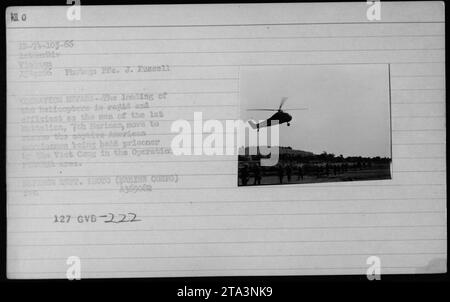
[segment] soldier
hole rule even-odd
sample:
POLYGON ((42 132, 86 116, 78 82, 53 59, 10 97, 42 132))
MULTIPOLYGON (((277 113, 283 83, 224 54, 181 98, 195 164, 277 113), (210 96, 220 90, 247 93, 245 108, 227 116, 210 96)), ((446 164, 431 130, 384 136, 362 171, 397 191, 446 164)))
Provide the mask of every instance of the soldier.
POLYGON ((290 165, 289 164, 286 166, 286 169, 287 179, 289 183, 291 180, 292 173, 292 169, 290 165))
POLYGON ((241 181, 243 186, 246 186, 248 181, 249 173, 247 164, 246 166, 245 164, 241 170, 241 181))
POLYGON ((298 180, 302 179, 300 180, 303 180, 304 179, 303 170, 301 165, 299 165, 298 168, 298 180))
POLYGON ((283 182, 284 170, 281 164, 279 164, 278 169, 278 175, 280 183, 281 185, 283 182))
POLYGON ((258 163, 253 166, 254 181, 254 185, 261 185, 261 181, 262 175, 261 175, 262 173, 260 165, 258 163))

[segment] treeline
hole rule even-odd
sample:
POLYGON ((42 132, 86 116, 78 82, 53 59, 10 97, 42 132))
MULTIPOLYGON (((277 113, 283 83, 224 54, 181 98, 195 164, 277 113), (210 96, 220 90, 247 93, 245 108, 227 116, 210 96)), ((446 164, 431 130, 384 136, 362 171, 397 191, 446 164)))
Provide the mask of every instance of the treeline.
MULTIPOLYGON (((282 147, 279 156, 279 161, 285 163, 289 162, 298 163, 365 163, 369 162, 376 163, 388 163, 392 160, 387 157, 381 157, 379 156, 373 157, 351 156, 345 157, 341 154, 342 155, 336 155, 332 153, 323 152, 320 154, 293 154, 282 151, 285 150, 291 150, 294 152, 297 150, 293 150, 289 147, 282 147)), ((239 161, 245 162, 248 161, 258 161, 262 158, 267 158, 270 156, 254 155, 239 155, 239 161)), ((301 152, 308 153, 303 151, 302 151, 298 150, 301 152)))

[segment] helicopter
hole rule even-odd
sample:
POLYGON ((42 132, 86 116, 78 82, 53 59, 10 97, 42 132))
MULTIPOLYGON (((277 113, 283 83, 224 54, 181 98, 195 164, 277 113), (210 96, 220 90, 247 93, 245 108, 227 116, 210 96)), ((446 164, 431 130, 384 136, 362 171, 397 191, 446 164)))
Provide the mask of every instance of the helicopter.
MULTIPOLYGON (((276 121, 278 122, 273 124, 281 124, 286 123, 288 127, 289 126, 292 119, 292 117, 290 114, 283 111, 282 108, 284 104, 288 98, 284 96, 281 100, 280 104, 278 109, 247 109, 247 111, 277 111, 273 115, 266 120, 259 123, 256 123, 251 120, 247 121, 253 129, 257 129, 258 132, 260 128, 267 127, 271 127, 272 125, 272 121, 276 121)), ((288 110, 306 110, 309 108, 297 108, 295 109, 285 109, 288 110)))

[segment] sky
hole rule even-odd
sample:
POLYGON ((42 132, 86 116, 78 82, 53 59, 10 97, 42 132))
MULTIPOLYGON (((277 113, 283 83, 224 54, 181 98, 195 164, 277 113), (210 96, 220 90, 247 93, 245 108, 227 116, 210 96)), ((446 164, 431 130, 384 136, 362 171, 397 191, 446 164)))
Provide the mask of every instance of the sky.
POLYGON ((250 119, 259 120, 266 119, 276 112, 260 111, 248 111, 249 108, 278 108, 282 97, 288 97, 282 109, 291 114, 293 118, 288 128, 286 124, 280 125, 280 146, 290 146, 295 149, 313 152, 319 154, 325 151, 336 155, 351 156, 370 156, 391 157, 389 81, 388 64, 363 64, 359 65, 312 65, 272 67, 245 67, 240 70, 240 108, 241 119, 246 120, 250 119), (304 108, 309 108, 303 111, 289 111, 289 108, 304 108))

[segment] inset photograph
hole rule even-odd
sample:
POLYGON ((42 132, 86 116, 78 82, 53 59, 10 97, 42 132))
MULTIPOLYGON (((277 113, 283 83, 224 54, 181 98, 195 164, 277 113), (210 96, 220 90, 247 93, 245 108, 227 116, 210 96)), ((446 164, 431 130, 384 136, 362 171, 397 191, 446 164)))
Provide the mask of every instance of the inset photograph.
POLYGON ((278 141, 275 146, 273 140, 269 146, 258 141, 247 140, 239 155, 238 166, 238 186, 297 184, 310 183, 391 179, 391 124, 390 101, 390 66, 386 64, 354 64, 350 65, 299 65, 283 67, 240 67, 240 118, 248 123, 250 131, 255 135, 272 130, 271 127, 278 127, 278 141), (261 160, 269 156, 259 149, 278 149, 278 161, 272 165, 262 164, 261 160))

